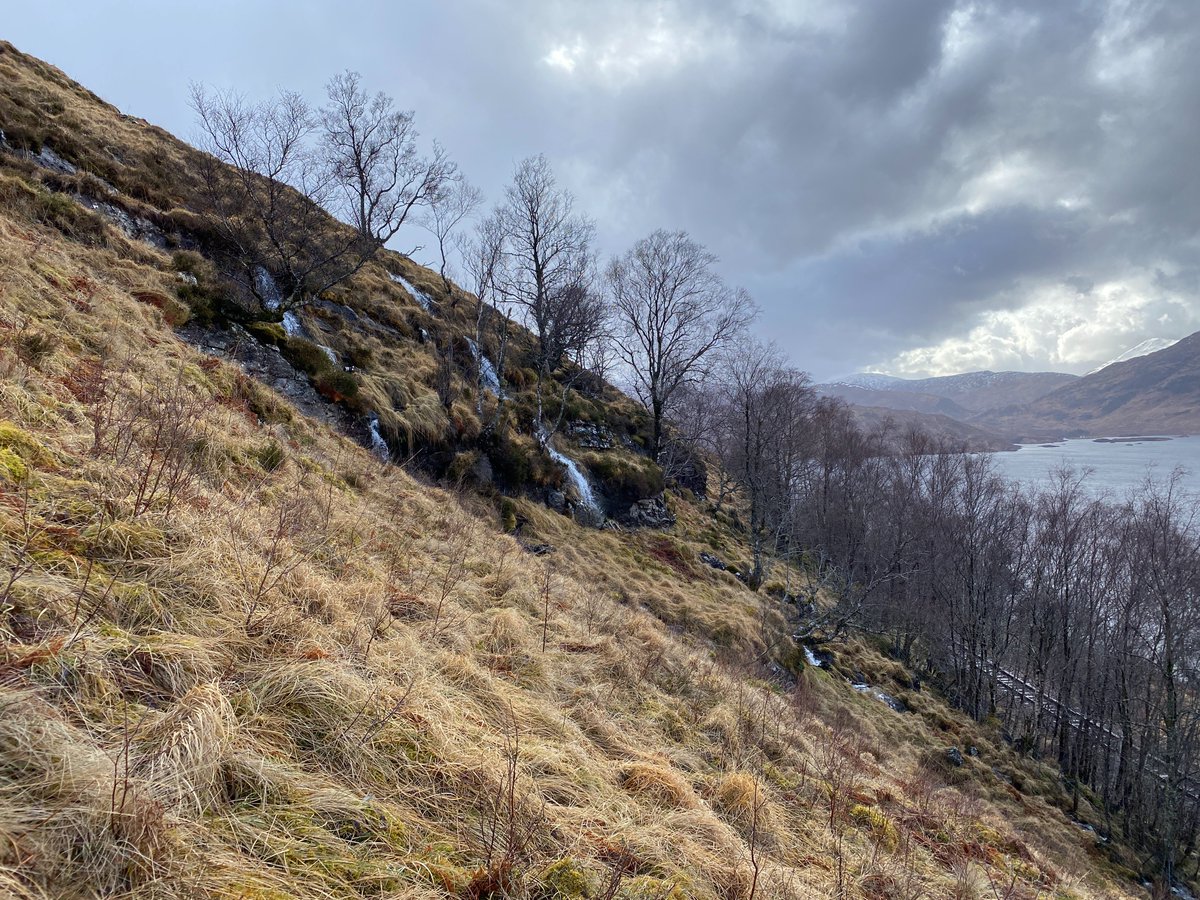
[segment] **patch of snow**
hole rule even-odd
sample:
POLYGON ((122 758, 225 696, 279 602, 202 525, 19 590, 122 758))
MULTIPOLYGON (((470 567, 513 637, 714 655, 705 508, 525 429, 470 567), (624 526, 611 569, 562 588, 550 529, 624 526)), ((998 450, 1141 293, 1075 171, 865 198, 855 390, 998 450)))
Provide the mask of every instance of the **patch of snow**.
POLYGON ((184 284, 190 286, 198 286, 198 281, 195 275, 187 272, 177 272, 177 279, 184 284))
POLYGON ((408 293, 428 312, 433 313, 433 302, 430 297, 402 276, 393 273, 389 273, 391 280, 395 283, 399 284, 408 293))
POLYGON ((372 414, 369 420, 369 432, 372 452, 383 462, 389 462, 391 458, 390 448, 379 430, 379 420, 377 415, 372 414))
POLYGON ((588 480, 574 460, 555 449, 551 444, 548 436, 543 430, 539 435, 540 442, 552 459, 566 468, 568 478, 579 498, 579 504, 584 514, 581 518, 584 524, 599 525, 603 523, 605 516, 588 480))
POLYGON ((491 361, 484 355, 476 342, 469 338, 467 342, 479 368, 484 390, 488 391, 497 396, 500 394, 500 382, 496 371, 491 361))
POLYGON ((1087 373, 1094 374, 1114 364, 1140 357, 1169 348, 1178 342, 1174 339, 1158 338, 1150 338, 1128 349, 1113 359, 1087 373))
POLYGON ((880 373, 858 373, 834 380, 828 383, 835 385, 877 390, 887 390, 893 388, 906 380, 901 378, 880 373))

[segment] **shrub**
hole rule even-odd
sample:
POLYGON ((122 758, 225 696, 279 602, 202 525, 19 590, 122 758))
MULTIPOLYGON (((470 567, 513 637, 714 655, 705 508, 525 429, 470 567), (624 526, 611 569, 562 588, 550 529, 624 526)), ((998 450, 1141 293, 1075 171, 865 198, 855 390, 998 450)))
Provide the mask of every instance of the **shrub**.
POLYGON ((517 528, 517 507, 515 502, 511 498, 503 497, 500 503, 500 511, 502 530, 509 534, 517 528))
MULTIPOLYGON (((194 283, 185 278, 180 280, 175 289, 177 297, 191 309, 192 320, 204 326, 219 322, 237 321, 247 323, 247 311, 234 300, 227 285, 221 281, 214 265, 197 252, 180 250, 172 255, 172 267, 175 271, 191 278, 194 283)), ((185 231, 193 232, 202 227, 200 222, 191 221, 183 223, 172 221, 171 225, 185 231)))
POLYGON ((492 465, 494 475, 499 483, 511 489, 521 489, 532 481, 533 469, 528 450, 512 438, 511 434, 505 430, 485 451, 492 465))
POLYGON ((280 346, 282 355, 298 370, 315 377, 331 370, 331 363, 323 351, 315 344, 302 338, 287 337, 280 346))
POLYGON ((266 471, 275 471, 283 462, 285 455, 282 447, 276 440, 271 440, 262 447, 257 449, 254 454, 261 467, 266 471))
MULTIPOLYGON (((351 373, 331 369, 327 371, 320 372, 316 377, 315 384, 319 392, 327 398, 335 402, 344 402, 352 400, 358 397, 360 386, 358 379, 351 373)), ((328 359, 322 354, 322 358, 328 359)))
POLYGON ((472 470, 480 458, 480 452, 473 450, 466 450, 455 454, 447 469, 446 475, 449 481, 461 485, 471 477, 472 470))

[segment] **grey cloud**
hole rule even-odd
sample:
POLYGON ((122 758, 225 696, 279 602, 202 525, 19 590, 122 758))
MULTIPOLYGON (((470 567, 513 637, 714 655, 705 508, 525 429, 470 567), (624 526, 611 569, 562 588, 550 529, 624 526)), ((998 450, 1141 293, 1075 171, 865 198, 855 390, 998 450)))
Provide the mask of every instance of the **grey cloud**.
MULTIPOLYGON (((654 227, 685 227, 719 253, 726 276, 752 289, 764 311, 762 331, 821 377, 923 349, 905 359, 936 360, 940 344, 958 341, 1007 317, 1070 322, 1069 310, 1049 316, 1045 304, 1084 306, 1104 289, 1141 309, 1186 309, 1200 290, 1200 183, 1191 176, 1200 148, 1200 6, 1188 0, 1139 3, 1041 0, 808 3, 777 0, 602 0, 594 3, 486 0, 393 4, 349 0, 339 4, 232 4, 178 9, 168 21, 158 5, 142 2, 94 10, 63 2, 22 6, 6 15, 9 39, 59 65, 120 106, 187 135, 186 82, 191 79, 238 85, 253 94, 287 83, 315 95, 328 74, 350 65, 415 112, 423 133, 440 139, 491 197, 498 197, 516 159, 543 150, 599 223, 602 243, 614 253, 654 227), (567 67, 546 62, 556 48, 567 67)), ((1036 349, 1015 357, 1034 369, 1051 365, 1036 349)), ((1113 356, 1132 335, 1124 326, 1112 329, 1113 356)), ((1089 345, 1104 353, 1103 335, 1088 335, 1089 345)), ((1192 320, 1167 316, 1174 328, 1192 320)))

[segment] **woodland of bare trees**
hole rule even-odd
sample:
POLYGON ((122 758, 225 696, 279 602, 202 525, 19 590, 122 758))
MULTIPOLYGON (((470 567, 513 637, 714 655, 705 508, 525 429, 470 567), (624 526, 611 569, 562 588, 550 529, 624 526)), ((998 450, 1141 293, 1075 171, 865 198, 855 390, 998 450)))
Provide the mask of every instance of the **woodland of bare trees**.
POLYGON ((797 639, 816 644, 858 629, 885 638, 894 656, 938 682, 959 706, 978 720, 994 722, 1022 752, 1057 760, 1076 807, 1084 796, 1108 814, 1109 824, 1152 857, 1169 885, 1182 860, 1194 860, 1200 823, 1200 532, 1195 499, 1181 492, 1178 473, 1122 498, 1098 498, 1089 490, 1087 473, 1060 469, 1042 489, 1026 489, 996 475, 987 456, 941 446, 918 432, 862 431, 844 405, 816 397, 803 378, 773 350, 748 342, 727 356, 723 375, 710 385, 709 435, 723 474, 736 483, 754 556, 750 584, 760 583, 771 564, 794 563, 807 574, 811 600, 819 588, 834 603, 817 603, 796 621, 797 639))

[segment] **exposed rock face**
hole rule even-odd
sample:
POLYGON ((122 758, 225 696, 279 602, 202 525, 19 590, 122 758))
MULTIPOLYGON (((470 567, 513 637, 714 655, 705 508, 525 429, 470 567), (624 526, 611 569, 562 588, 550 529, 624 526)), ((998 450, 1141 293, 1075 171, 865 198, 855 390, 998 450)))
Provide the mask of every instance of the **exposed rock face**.
POLYGON ((666 528, 675 525, 675 518, 666 507, 665 499, 661 496, 639 500, 632 504, 624 518, 624 523, 633 527, 650 528, 666 528))
POLYGON ((964 758, 960 750, 956 747, 951 747, 945 751, 945 757, 948 763, 954 767, 960 767, 964 765, 964 758))
POLYGON ((699 557, 701 561, 712 568, 724 571, 728 568, 726 563, 718 557, 705 551, 700 553, 699 557))
POLYGON ((580 447, 585 449, 600 450, 612 449, 615 445, 615 438, 612 431, 605 426, 581 421, 573 421, 566 424, 566 430, 570 438, 580 447))
POLYGON ((564 492, 557 490, 550 490, 547 494, 546 504, 552 510, 559 513, 566 513, 566 496, 564 492))
POLYGON ((77 198, 80 204, 100 214, 114 224, 129 238, 146 242, 160 249, 166 249, 171 245, 162 230, 145 218, 135 217, 116 204, 84 195, 77 198))
POLYGON ((247 332, 235 325, 229 329, 206 329, 188 325, 178 332, 183 339, 210 355, 236 363, 250 376, 284 395, 303 413, 333 426, 356 432, 361 431, 346 419, 340 408, 328 402, 314 389, 305 375, 297 370, 281 356, 277 348, 265 346, 259 343, 247 332))

